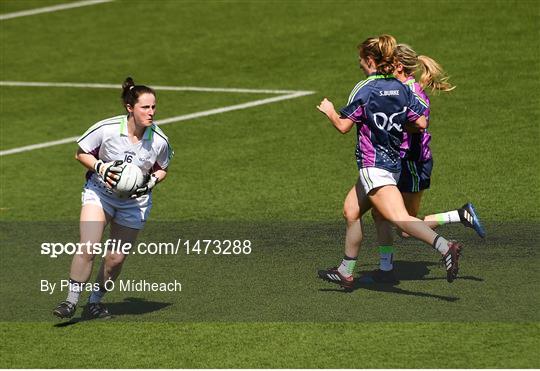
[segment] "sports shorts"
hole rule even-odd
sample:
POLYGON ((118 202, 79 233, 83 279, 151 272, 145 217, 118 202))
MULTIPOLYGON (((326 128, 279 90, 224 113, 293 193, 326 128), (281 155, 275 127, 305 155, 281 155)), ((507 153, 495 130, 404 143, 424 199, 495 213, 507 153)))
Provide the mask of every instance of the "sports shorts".
POLYGON ((431 159, 425 162, 421 162, 406 160, 402 160, 402 169, 398 185, 399 192, 408 193, 415 193, 430 188, 430 181, 433 165, 433 160, 431 159))
POLYGON ((399 179, 400 173, 394 173, 384 169, 372 167, 365 168, 359 168, 359 176, 360 182, 366 194, 368 194, 371 190, 387 185, 396 185, 399 179))
POLYGON ((112 218, 111 220, 117 224, 127 227, 139 230, 143 228, 148 217, 152 206, 152 199, 151 194, 141 196, 135 199, 121 199, 117 197, 99 181, 93 175, 86 183, 83 189, 82 196, 82 205, 93 204, 101 207, 112 218))

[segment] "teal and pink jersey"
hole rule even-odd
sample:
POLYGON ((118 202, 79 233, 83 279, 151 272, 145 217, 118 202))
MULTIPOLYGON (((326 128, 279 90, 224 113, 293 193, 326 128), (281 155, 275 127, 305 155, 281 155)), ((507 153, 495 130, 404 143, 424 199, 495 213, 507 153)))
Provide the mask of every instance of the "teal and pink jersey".
MULTIPOLYGON (((431 140, 431 136, 427 128, 423 133, 413 134, 405 132, 404 131, 403 140, 400 147, 400 157, 405 160, 424 162, 428 161, 433 157, 429 145, 431 140)), ((403 83, 406 85, 421 99, 427 108, 424 113, 429 126, 430 110, 430 102, 429 98, 418 82, 415 81, 414 77, 410 77, 403 83)))
POLYGON ((350 94, 347 106, 340 110, 341 117, 348 118, 356 123, 358 142, 356 148, 356 160, 359 168, 375 167, 396 173, 401 171, 401 165, 400 148, 403 141, 405 123, 415 121, 424 114, 427 107, 424 101, 417 96, 410 88, 403 84, 392 75, 372 74, 365 80, 358 83, 350 94))

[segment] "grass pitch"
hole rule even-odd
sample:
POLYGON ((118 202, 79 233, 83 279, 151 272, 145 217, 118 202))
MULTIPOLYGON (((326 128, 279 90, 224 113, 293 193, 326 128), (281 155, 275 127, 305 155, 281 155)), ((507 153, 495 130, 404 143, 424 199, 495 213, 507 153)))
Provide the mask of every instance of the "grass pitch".
MULTIPOLYGON (((128 75, 147 85, 227 87, 316 91, 314 95, 164 126, 176 153, 168 178, 155 192, 151 220, 140 239, 169 241, 178 238, 251 238, 254 252, 248 256, 130 256, 120 278, 165 281, 177 278, 183 282, 182 293, 113 293, 106 299, 117 318, 109 322, 83 321, 57 323, 49 311, 66 293, 39 293, 39 281, 66 279, 70 257, 52 259, 39 254, 39 244, 46 239, 75 240, 84 170, 73 159, 75 145, 69 144, 0 157, 1 197, 1 367, 176 367, 539 368, 540 358, 531 350, 539 347, 537 230, 540 220, 537 191, 538 107, 535 91, 539 80, 537 30, 539 7, 536 1, 415 2, 407 9, 381 2, 182 2, 161 0, 153 3, 122 1, 0 21, 1 81, 120 83, 128 75), (391 287, 363 286, 348 294, 314 278, 317 268, 336 264, 341 256, 344 230, 340 218, 343 199, 356 177, 353 135, 339 136, 314 107, 326 95, 340 107, 357 81, 363 78, 357 65, 356 46, 364 38, 387 32, 444 65, 457 89, 451 93, 432 96, 432 131, 435 165, 431 190, 425 194, 422 213, 452 209, 471 199, 488 226, 488 239, 481 243, 470 230, 450 225, 443 234, 466 241, 461 278, 449 286, 432 250, 415 241, 397 241, 397 270, 402 283, 391 287), (115 357, 95 357, 113 349, 115 357)), ((97 120, 122 113, 118 91, 0 86, 0 151, 79 135, 97 120)), ((264 94, 179 92, 158 91, 158 119, 270 97, 264 94)), ((370 222, 358 269, 364 271, 375 268, 377 259, 370 222)), ((0 12, 5 13, 60 3, 56 1, 0 1, 0 12)))

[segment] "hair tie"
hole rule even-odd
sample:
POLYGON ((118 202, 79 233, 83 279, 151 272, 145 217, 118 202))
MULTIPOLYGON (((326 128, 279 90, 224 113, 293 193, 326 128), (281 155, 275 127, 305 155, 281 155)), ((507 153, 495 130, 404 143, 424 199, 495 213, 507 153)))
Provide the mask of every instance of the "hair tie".
POLYGON ((129 87, 130 92, 134 87, 134 85, 133 85, 129 87))

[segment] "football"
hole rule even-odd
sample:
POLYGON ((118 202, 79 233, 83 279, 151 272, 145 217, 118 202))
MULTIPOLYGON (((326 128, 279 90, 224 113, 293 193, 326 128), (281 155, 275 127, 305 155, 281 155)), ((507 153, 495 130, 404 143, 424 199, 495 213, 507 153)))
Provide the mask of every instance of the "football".
POLYGON ((133 164, 124 162, 120 167, 122 168, 122 172, 120 174, 120 178, 117 183, 113 190, 116 195, 120 198, 129 198, 134 192, 137 188, 141 187, 144 183, 144 176, 140 168, 133 164))

